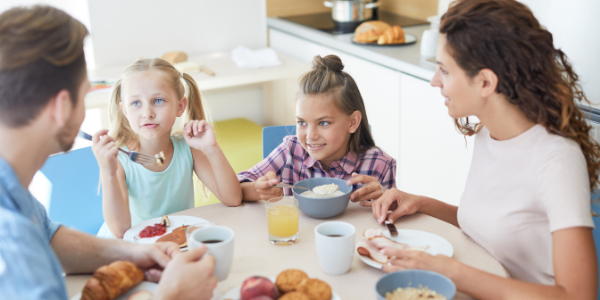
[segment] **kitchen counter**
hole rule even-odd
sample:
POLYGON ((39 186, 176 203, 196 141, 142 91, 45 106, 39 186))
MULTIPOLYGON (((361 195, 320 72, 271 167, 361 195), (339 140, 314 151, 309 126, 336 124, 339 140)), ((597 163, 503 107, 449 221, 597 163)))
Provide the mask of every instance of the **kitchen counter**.
POLYGON ((399 46, 380 46, 360 45, 352 43, 353 33, 337 35, 333 35, 322 31, 279 18, 267 18, 267 24, 269 28, 281 31, 318 44, 341 51, 360 58, 428 81, 433 77, 436 67, 434 63, 421 59, 420 52, 420 41, 423 31, 429 28, 429 25, 425 25, 409 26, 403 27, 405 33, 412 34, 417 37, 417 42, 411 45, 399 46))

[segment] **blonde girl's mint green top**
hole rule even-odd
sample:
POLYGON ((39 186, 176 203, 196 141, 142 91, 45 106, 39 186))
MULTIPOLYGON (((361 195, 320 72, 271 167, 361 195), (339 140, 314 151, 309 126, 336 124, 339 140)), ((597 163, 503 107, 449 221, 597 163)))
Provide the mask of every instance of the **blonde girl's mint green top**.
MULTIPOLYGON (((143 166, 134 162, 124 153, 120 152, 118 158, 124 169, 129 197, 129 205, 131 216, 132 226, 147 220, 194 207, 193 172, 193 160, 190 148, 183 138, 172 137, 171 138, 174 150, 173 157, 168 167, 162 172, 150 171, 143 166)), ((101 237, 114 237, 104 223, 98 234, 101 237)))

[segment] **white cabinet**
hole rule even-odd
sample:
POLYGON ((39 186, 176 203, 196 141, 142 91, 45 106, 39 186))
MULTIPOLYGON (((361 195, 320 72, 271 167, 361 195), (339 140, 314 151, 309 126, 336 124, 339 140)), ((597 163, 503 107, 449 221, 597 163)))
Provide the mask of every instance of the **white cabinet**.
POLYGON ((400 160, 397 173, 397 186, 405 192, 428 196, 454 205, 458 205, 467 177, 473 149, 473 137, 466 138, 455 129, 454 121, 449 115, 439 88, 432 87, 429 82, 402 73, 401 78, 401 108, 399 117, 400 123, 400 160))
POLYGON ((398 160, 400 152, 400 142, 398 138, 400 134, 400 121, 398 117, 400 113, 400 72, 367 61, 356 57, 276 30, 269 29, 270 46, 278 51, 289 55, 307 63, 306 72, 311 69, 311 62, 315 55, 325 56, 331 54, 339 56, 345 66, 344 70, 350 74, 357 84, 363 98, 366 108, 368 120, 372 128, 372 133, 377 145, 393 157, 398 160))
POLYGON ((363 97, 376 144, 397 160, 397 186, 407 192, 429 196, 454 205, 458 205, 467 176, 472 152, 473 141, 470 137, 465 139, 455 128, 453 119, 448 115, 446 106, 438 88, 431 87, 428 82, 366 60, 274 29, 269 29, 270 47, 307 63, 306 71, 310 70, 310 63, 315 55, 335 54, 341 58, 345 66, 345 70, 355 79, 363 97))

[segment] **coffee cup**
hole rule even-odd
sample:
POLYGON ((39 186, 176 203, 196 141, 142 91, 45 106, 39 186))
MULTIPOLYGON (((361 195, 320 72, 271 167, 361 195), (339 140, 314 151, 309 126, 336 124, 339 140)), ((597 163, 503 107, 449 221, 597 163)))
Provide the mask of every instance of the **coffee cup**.
POLYGON ((331 221, 322 223, 315 227, 315 239, 317 254, 321 267, 325 273, 332 275, 338 275, 346 273, 350 270, 354 256, 355 234, 356 230, 354 226, 349 223, 340 221, 331 221))
POLYGON ((429 29, 425 29, 423 33, 421 40, 421 44, 420 51, 421 57, 426 58, 431 58, 436 56, 437 44, 439 33, 437 30, 429 29))
POLYGON ((196 248, 203 244, 207 247, 207 254, 213 256, 215 259, 215 268, 214 273, 219 282, 226 279, 231 269, 233 259, 234 241, 234 231, 227 227, 218 225, 212 225, 194 230, 191 234, 191 238, 188 243, 188 246, 192 249, 196 248))

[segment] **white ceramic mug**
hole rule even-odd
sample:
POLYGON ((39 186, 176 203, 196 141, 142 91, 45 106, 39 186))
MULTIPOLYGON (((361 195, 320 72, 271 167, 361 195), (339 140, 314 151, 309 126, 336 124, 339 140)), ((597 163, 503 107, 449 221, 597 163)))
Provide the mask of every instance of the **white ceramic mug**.
POLYGON ((208 248, 207 253, 215 258, 216 263, 214 273, 219 282, 226 279, 231 269, 233 259, 234 243, 234 231, 227 227, 218 225, 216 225, 195 229, 191 234, 192 237, 188 243, 188 247, 192 249, 196 248, 203 244, 208 248))
POLYGON ((356 228, 349 223, 340 221, 330 221, 322 223, 315 227, 315 239, 318 258, 321 266, 324 272, 331 275, 340 275, 348 272, 352 264, 354 255, 355 237, 356 228))
POLYGON ((426 58, 436 57, 437 44, 439 33, 437 30, 430 29, 426 29, 423 33, 421 40, 421 46, 420 51, 421 57, 426 58))

